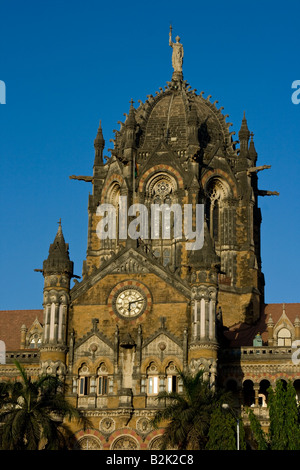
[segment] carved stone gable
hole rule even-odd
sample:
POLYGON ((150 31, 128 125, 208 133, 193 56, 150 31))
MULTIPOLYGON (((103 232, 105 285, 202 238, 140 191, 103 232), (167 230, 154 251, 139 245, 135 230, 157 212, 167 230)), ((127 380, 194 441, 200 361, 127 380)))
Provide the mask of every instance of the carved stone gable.
POLYGON ((91 359, 96 358, 100 356, 105 356, 109 358, 113 359, 113 351, 112 347, 107 344, 103 339, 101 339, 97 333, 95 333, 79 343, 79 346, 75 347, 74 354, 75 361, 81 357, 90 357, 91 359))
POLYGON ((151 356, 161 356, 165 357, 175 355, 173 356, 181 357, 183 351, 181 346, 176 342, 168 335, 164 333, 161 333, 148 343, 146 343, 143 349, 142 354, 144 359, 151 356))

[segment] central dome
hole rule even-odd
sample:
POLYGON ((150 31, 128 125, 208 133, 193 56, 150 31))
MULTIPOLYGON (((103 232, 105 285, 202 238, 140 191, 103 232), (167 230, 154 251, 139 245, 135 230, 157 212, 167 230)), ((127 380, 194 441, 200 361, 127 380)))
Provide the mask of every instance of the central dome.
POLYGON ((236 155, 235 144, 232 138, 233 132, 229 132, 229 128, 232 124, 226 122, 226 117, 221 112, 223 108, 216 108, 217 101, 210 103, 210 96, 203 98, 203 91, 199 96, 185 80, 173 80, 154 95, 149 95, 144 103, 139 100, 140 106, 135 110, 132 105, 125 123, 121 123, 121 131, 115 131, 115 137, 114 141, 115 147, 113 152, 116 156, 121 155, 124 147, 125 135, 127 126, 132 124, 132 119, 134 115, 136 134, 136 144, 138 151, 147 154, 151 154, 162 140, 176 153, 185 154, 190 146, 197 147, 204 155, 208 153, 219 143, 228 156, 236 155))

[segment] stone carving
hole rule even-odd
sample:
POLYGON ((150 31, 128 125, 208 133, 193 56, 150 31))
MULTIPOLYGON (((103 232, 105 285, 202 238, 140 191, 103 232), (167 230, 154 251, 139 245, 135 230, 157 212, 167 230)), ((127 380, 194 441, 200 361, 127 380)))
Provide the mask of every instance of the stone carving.
POLYGON ((112 418, 108 417, 104 417, 100 422, 100 423, 99 427, 102 432, 108 434, 108 433, 112 433, 115 429, 115 422, 112 418))
POLYGON ((130 436, 122 436, 119 438, 113 443, 112 448, 114 450, 137 450, 138 448, 137 441, 136 443, 135 439, 130 436))
POLYGON ((169 40, 169 44, 172 48, 173 49, 172 58, 172 65, 175 73, 176 72, 182 73, 183 56, 184 56, 183 46, 180 42, 180 38, 178 35, 176 38, 176 43, 172 43, 172 26, 170 26, 169 40))
POLYGON ((147 418, 143 417, 137 420, 137 422, 136 427, 138 431, 142 433, 146 433, 150 432, 152 428, 151 423, 151 421, 147 418))
POLYGON ((96 437, 92 436, 84 436, 83 438, 79 440, 78 445, 79 443, 80 450, 101 450, 101 444, 99 440, 96 437))
MULTIPOLYGON (((163 442, 163 438, 162 436, 158 436, 154 438, 153 438, 150 443, 149 446, 149 450, 161 450, 163 442)), ((169 446, 167 446, 166 450, 178 450, 178 448, 169 446)))
POLYGON ((162 437, 160 436, 153 438, 149 445, 149 450, 161 450, 162 444, 162 437))

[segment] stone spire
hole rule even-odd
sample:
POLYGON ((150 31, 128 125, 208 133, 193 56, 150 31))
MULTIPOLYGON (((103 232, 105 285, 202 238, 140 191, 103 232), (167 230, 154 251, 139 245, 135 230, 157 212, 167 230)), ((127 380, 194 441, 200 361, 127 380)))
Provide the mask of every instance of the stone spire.
POLYGON ((128 116, 125 122, 127 128, 134 129, 135 129, 136 125, 135 113, 135 109, 133 105, 134 101, 132 99, 130 102, 130 107, 128 116))
POLYGON ((103 137, 102 129, 101 120, 100 121, 99 126, 96 137, 94 141, 95 155, 95 160, 94 165, 101 164, 99 165, 103 164, 103 152, 105 144, 105 141, 103 137))
POLYGON ((61 221, 60 219, 58 223, 59 224, 56 236, 55 237, 54 242, 50 245, 48 258, 43 262, 43 269, 44 275, 57 274, 66 273, 72 276, 73 274, 73 263, 69 257, 69 245, 65 242, 62 230, 61 221))
POLYGON ((128 159, 129 162, 132 158, 132 150, 136 148, 136 130, 137 124, 135 114, 135 109, 133 105, 133 100, 130 101, 130 106, 129 113, 125 122, 125 143, 124 147, 125 153, 125 159, 128 159))
POLYGON ((244 113, 241 126, 239 133, 240 149, 240 155, 242 156, 246 156, 248 152, 248 145, 250 134, 250 132, 248 128, 247 121, 245 115, 245 110, 244 113))
POLYGON ((249 146, 249 157, 250 157, 252 162, 255 163, 256 163, 257 158, 257 154, 254 143, 253 137, 254 135, 252 131, 250 135, 251 138, 249 146))

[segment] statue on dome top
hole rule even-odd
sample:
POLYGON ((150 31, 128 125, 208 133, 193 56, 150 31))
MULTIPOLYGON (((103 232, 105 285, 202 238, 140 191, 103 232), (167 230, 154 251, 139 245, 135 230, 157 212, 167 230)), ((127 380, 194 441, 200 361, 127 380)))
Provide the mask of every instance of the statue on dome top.
POLYGON ((175 73, 182 73, 183 57, 184 55, 183 46, 180 42, 180 37, 178 36, 177 35, 176 40, 175 44, 172 40, 172 26, 170 26, 169 39, 169 44, 172 48, 173 49, 172 58, 172 65, 175 73))

